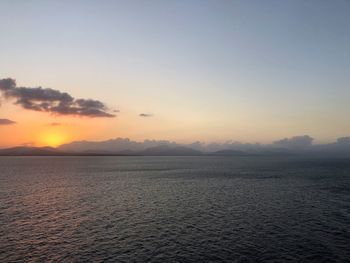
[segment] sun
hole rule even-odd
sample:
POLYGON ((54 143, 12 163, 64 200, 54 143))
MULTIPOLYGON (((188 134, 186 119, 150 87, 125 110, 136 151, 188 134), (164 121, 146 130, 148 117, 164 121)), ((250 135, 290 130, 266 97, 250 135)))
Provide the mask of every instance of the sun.
POLYGON ((47 146, 56 147, 62 144, 66 141, 66 136, 61 132, 53 131, 51 131, 44 134, 43 135, 41 139, 42 143, 43 144, 47 146))

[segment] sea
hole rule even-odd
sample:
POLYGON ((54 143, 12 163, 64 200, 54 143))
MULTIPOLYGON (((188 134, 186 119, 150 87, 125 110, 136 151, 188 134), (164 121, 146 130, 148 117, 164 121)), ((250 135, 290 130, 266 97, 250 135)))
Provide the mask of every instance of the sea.
POLYGON ((258 156, 248 157, 123 157, 0 157, 0 262, 207 262, 350 262, 350 159, 344 159, 258 156))

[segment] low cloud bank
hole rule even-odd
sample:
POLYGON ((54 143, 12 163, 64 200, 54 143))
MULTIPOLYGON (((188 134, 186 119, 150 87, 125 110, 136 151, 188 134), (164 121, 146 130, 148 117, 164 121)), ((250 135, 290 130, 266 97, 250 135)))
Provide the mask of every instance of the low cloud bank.
POLYGON ((0 91, 4 99, 11 99, 15 100, 14 104, 20 106, 24 109, 51 113, 61 115, 72 115, 90 117, 116 117, 110 111, 106 105, 100 101, 91 99, 76 99, 67 93, 49 88, 35 87, 17 87, 15 79, 8 78, 6 79, 0 79, 0 91))
POLYGON ((206 153, 208 153, 226 150, 240 151, 251 154, 264 154, 268 153, 285 154, 285 153, 292 154, 346 154, 350 156, 350 137, 346 137, 338 138, 336 142, 327 144, 313 144, 314 139, 306 134, 302 136, 296 136, 275 141, 271 144, 249 143, 234 142, 230 141, 223 143, 208 143, 196 142, 188 144, 180 144, 172 141, 162 140, 146 140, 142 142, 133 141, 126 138, 119 138, 103 141, 94 142, 92 141, 78 141, 63 145, 59 147, 61 150, 70 151, 108 151, 112 152, 135 151, 141 151, 149 148, 161 146, 176 147, 186 147, 206 153))
POLYGON ((127 138, 115 138, 117 139, 112 139, 104 141, 97 141, 99 142, 91 141, 77 141, 63 145, 59 147, 61 150, 70 151, 87 151, 91 150, 104 151, 128 151, 126 150, 134 151, 138 151, 143 150, 154 147, 166 145, 172 147, 180 146, 179 144, 170 141, 162 140, 147 140, 140 142, 133 141, 127 138))
POLYGON ((286 138, 273 142, 273 146, 290 149, 304 149, 308 148, 312 146, 313 138, 307 135, 302 135, 304 136, 297 136, 289 138, 286 138))

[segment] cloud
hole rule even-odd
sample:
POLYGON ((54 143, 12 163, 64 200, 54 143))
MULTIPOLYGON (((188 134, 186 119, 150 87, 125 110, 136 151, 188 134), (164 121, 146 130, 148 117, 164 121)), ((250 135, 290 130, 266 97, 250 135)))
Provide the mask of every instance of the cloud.
POLYGON ((77 141, 62 145, 58 148, 64 151, 88 151, 125 152, 133 151, 135 152, 158 146, 179 147, 187 147, 206 153, 214 152, 222 150, 231 150, 244 152, 250 154, 269 154, 291 153, 294 154, 309 154, 319 156, 350 156, 350 137, 346 137, 340 138, 335 142, 324 144, 312 144, 313 140, 311 136, 306 135, 302 136, 297 136, 276 141, 271 144, 249 143, 245 143, 234 141, 229 141, 221 143, 205 143, 197 141, 189 144, 180 144, 172 141, 162 140, 145 140, 141 142, 134 141, 127 138, 119 138, 102 141, 77 141))
POLYGON ((338 138, 336 143, 338 144, 345 145, 350 145, 350 137, 341 137, 339 138, 338 138))
POLYGON ((273 145, 279 147, 291 149, 303 149, 312 146, 313 138, 307 135, 302 135, 304 136, 295 136, 290 138, 286 138, 273 142, 273 145))
POLYGON ((8 119, 0 119, 0 125, 9 125, 16 124, 16 122, 8 119))
POLYGON ((62 123, 53 122, 48 125, 50 126, 60 126, 61 124, 62 123))
POLYGON ((5 99, 13 99, 15 100, 14 104, 22 107, 25 109, 37 111, 48 112, 60 115, 71 115, 91 117, 115 117, 115 115, 110 113, 110 111, 105 104, 97 100, 89 99, 76 99, 67 93, 49 88, 35 87, 36 88, 24 87, 17 87, 15 79, 8 78, 6 79, 0 79, 0 91, 5 99))
POLYGON ((181 146, 174 142, 169 141, 165 140, 146 140, 142 142, 133 141, 127 138, 115 138, 117 139, 112 139, 104 141, 77 141, 66 144, 59 147, 61 150, 68 151, 86 151, 90 150, 101 151, 122 151, 126 150, 137 151, 144 150, 148 148, 160 146, 164 145, 176 147, 174 146, 181 146))
POLYGON ((142 113, 138 115, 141 117, 152 117, 153 115, 152 114, 142 113))

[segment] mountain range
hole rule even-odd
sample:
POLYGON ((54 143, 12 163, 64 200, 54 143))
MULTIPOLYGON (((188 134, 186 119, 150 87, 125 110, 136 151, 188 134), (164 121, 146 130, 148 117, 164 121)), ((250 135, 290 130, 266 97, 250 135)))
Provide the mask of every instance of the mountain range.
POLYGON ((241 156, 272 155, 286 155, 281 152, 276 152, 272 153, 268 152, 264 153, 256 154, 233 150, 223 150, 212 152, 204 152, 193 149, 189 147, 182 146, 178 146, 160 145, 161 146, 150 147, 140 151, 132 150, 113 151, 99 150, 73 151, 64 151, 59 148, 47 147, 28 147, 22 146, 3 149, 0 149, 0 156, 241 156))
POLYGON ((63 151, 58 148, 48 147, 22 147, 24 146, 0 149, 0 156, 196 156, 203 155, 203 153, 187 147, 172 147, 165 145, 160 145, 162 146, 151 147, 141 151, 134 151, 130 150, 116 151, 90 150, 84 151, 63 151))
POLYGON ((307 135, 303 135, 279 140, 270 144, 246 143, 235 142, 215 143, 208 144, 197 142, 189 144, 179 144, 175 142, 160 140, 146 140, 142 142, 138 142, 125 138, 119 138, 103 141, 76 141, 62 145, 56 148, 50 147, 30 147, 22 146, 3 149, 0 149, 0 155, 5 156, 69 156, 77 155, 86 156, 106 156, 110 155, 127 156, 220 156, 279 156, 300 155, 330 157, 350 157, 350 137, 338 138, 334 143, 320 144, 313 144, 313 138, 307 135))

